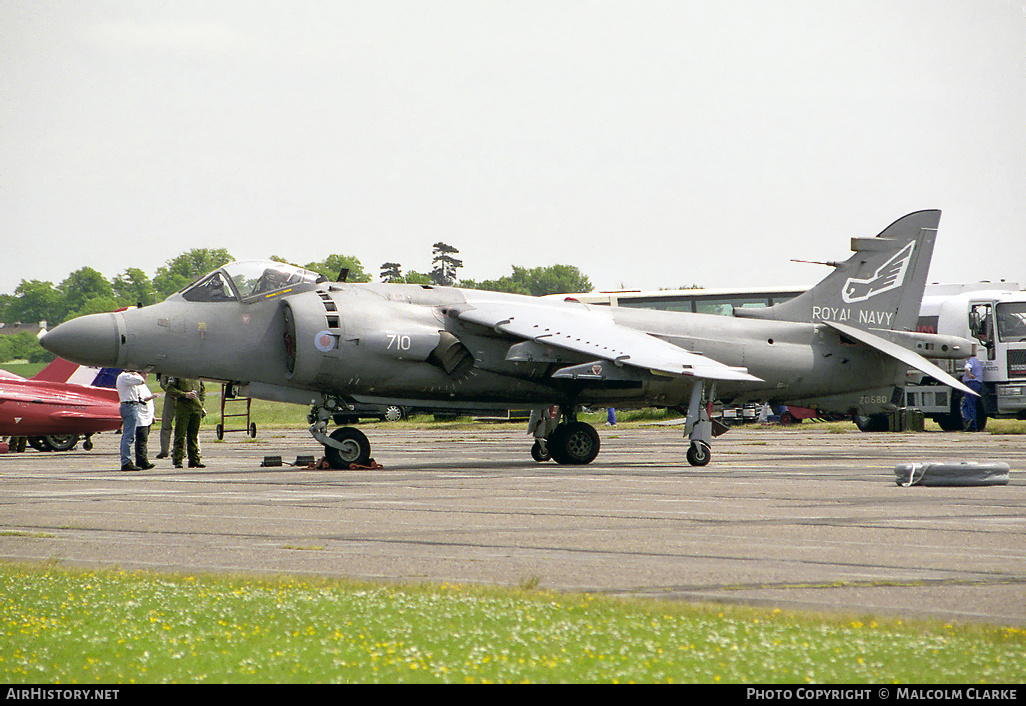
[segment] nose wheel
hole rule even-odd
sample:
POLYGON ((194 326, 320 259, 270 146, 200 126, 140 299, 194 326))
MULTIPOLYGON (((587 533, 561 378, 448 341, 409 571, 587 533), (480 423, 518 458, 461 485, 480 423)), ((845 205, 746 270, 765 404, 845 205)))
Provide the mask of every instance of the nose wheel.
POLYGON ((337 400, 326 398, 323 404, 314 406, 307 420, 311 422, 310 433, 317 441, 324 445, 326 459, 332 468, 347 469, 353 464, 362 466, 367 465, 371 458, 371 445, 365 434, 359 430, 352 427, 341 427, 327 435, 327 425, 333 414, 338 408, 339 404, 337 400))
POLYGON ((359 430, 351 427, 342 427, 332 432, 329 437, 335 444, 325 446, 325 456, 332 468, 340 469, 349 468, 350 464, 366 465, 371 457, 371 448, 370 443, 365 434, 359 430))
POLYGON ((532 445, 531 452, 532 457, 535 461, 540 463, 545 462, 551 459, 551 455, 548 449, 548 446, 544 439, 540 441, 537 441, 532 445))
POLYGON ((686 457, 690 465, 695 466, 704 466, 709 463, 711 456, 711 450, 709 445, 701 441, 693 441, 686 453, 686 457))

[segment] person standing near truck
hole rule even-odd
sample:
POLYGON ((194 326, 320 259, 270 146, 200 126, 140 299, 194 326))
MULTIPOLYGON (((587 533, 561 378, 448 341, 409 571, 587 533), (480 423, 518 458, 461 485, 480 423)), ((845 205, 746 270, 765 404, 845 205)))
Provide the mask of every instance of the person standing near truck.
MULTIPOLYGON (((983 372, 982 365, 977 356, 977 348, 974 344, 973 354, 966 362, 964 366, 963 382, 977 394, 981 394, 983 389, 983 372)), ((980 398, 967 394, 962 397, 961 410, 964 431, 979 431, 977 416, 978 412, 977 408, 980 398)))

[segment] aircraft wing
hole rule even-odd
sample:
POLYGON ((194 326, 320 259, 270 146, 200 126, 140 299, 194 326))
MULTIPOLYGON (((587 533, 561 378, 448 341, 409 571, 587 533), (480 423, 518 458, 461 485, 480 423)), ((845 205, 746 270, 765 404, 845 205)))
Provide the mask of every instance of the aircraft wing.
POLYGON ((698 353, 691 352, 643 332, 622 326, 580 305, 558 306, 524 304, 507 302, 472 303, 473 308, 459 310, 458 317, 462 320, 492 328, 498 332, 549 346, 570 350, 587 356, 658 373, 689 376, 714 380, 745 381, 761 382, 761 379, 749 374, 746 368, 727 366, 698 353))
POLYGON ((16 381, 0 379, 0 404, 6 401, 24 403, 77 406, 101 404, 117 404, 118 399, 116 390, 105 388, 95 388, 57 383, 50 385, 37 385, 25 380, 16 381))
POLYGON ((7 401, 26 403, 33 403, 50 404, 63 402, 63 400, 49 392, 36 389, 1 385, 0 383, 0 402, 7 401))
POLYGON ((832 321, 819 322, 834 329, 848 337, 857 340, 921 371, 947 385, 966 394, 978 397, 977 393, 952 376, 917 353, 873 334, 868 331, 832 321))
POLYGON ((96 406, 83 410, 67 409, 57 409, 49 415, 52 420, 59 421, 86 420, 98 420, 96 421, 108 420, 116 422, 120 427, 121 417, 118 411, 112 406, 108 407, 96 406))

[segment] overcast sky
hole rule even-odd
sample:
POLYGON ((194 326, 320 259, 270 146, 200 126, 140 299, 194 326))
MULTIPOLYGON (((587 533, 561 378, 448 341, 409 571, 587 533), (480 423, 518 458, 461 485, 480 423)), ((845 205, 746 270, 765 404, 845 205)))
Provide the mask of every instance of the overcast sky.
POLYGON ((0 0, 3 40, 0 44, 0 293, 12 293, 22 279, 58 282, 85 265, 112 277, 135 265, 151 276, 163 263, 192 248, 225 248, 238 260, 277 255, 301 264, 337 253, 356 256, 373 276, 387 260, 426 273, 433 243, 441 240, 461 250, 463 278, 492 279, 509 274, 511 266, 577 265, 599 289, 811 284, 827 274, 824 267, 789 261, 845 259, 852 236, 874 236, 905 213, 935 207, 943 211, 930 281, 1026 280, 1026 0, 863 0, 848 2, 445 1, 261 1, 89 2, 0 0))

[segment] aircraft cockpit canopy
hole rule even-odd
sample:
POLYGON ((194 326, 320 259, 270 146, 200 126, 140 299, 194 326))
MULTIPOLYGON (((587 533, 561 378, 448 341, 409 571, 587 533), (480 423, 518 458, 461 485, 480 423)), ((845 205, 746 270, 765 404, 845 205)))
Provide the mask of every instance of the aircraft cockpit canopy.
POLYGON ((275 261, 244 261, 231 263, 205 276, 182 291, 181 295, 189 302, 216 302, 233 301, 250 302, 292 292, 311 288, 326 279, 317 273, 275 261))

